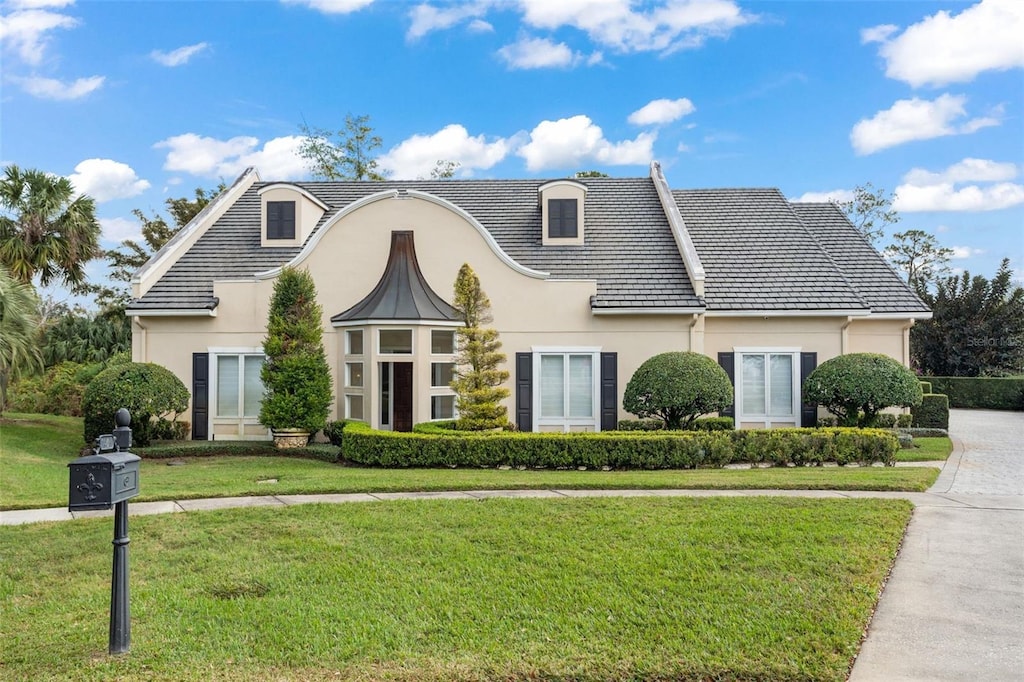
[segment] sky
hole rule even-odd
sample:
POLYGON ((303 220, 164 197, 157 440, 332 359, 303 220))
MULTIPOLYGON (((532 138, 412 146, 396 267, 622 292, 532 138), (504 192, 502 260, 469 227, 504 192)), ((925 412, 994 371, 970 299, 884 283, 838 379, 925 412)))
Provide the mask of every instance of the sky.
MULTIPOLYGON (((264 180, 309 179, 297 150, 301 125, 340 129, 347 114, 366 115, 383 142, 378 163, 395 179, 427 177, 438 159, 459 161, 458 178, 554 178, 594 169, 619 177, 647 176, 651 160, 660 161, 672 188, 777 187, 791 200, 846 200, 865 182, 892 193, 901 220, 878 245, 898 230, 921 229, 953 251, 953 269, 991 277, 1006 256, 1019 282, 1024 276, 1024 0, 965 2, 750 2, 738 0, 483 0, 456 2, 379 0, 145 1, 5 0, 0 6, 0 162, 63 175, 96 200, 105 248, 140 234, 132 209, 162 213, 165 200, 233 181, 247 166, 256 166, 264 180)), ((93 278, 105 277, 104 264, 95 261, 87 270, 93 278)))

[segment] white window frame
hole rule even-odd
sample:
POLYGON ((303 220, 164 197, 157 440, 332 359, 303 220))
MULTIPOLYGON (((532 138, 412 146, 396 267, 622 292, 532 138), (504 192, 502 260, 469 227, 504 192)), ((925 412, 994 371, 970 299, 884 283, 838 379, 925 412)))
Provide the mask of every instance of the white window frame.
MULTIPOLYGON (((272 438, 268 428, 263 436, 246 435, 246 426, 259 425, 258 417, 245 417, 242 413, 236 417, 228 416, 222 417, 217 414, 219 384, 218 379, 218 361, 223 356, 232 356, 239 357, 240 369, 244 369, 244 356, 259 356, 266 360, 262 347, 215 347, 207 349, 208 357, 209 394, 208 399, 208 433, 211 440, 268 440, 272 438), (233 425, 237 426, 237 433, 229 434, 216 434, 214 425, 233 425)), ((241 384, 240 389, 240 398, 244 393, 244 375, 240 370, 239 377, 241 384)))
POLYGON ((364 393, 349 392, 344 394, 344 407, 345 419, 364 422, 368 421, 366 416, 368 405, 364 393), (362 402, 362 416, 358 417, 351 416, 351 398, 359 398, 362 402))
POLYGON ((358 328, 356 329, 346 329, 344 333, 345 335, 344 339, 345 355, 361 358, 364 357, 366 349, 366 328, 358 328), (350 334, 353 334, 357 332, 361 335, 363 349, 361 353, 354 353, 351 348, 351 343, 350 334))
POLYGON ((761 422, 765 428, 770 428, 773 423, 799 426, 801 415, 801 391, 800 380, 802 347, 734 347, 734 372, 735 428, 741 428, 741 423, 761 422), (770 394, 770 385, 765 386, 766 414, 748 414, 743 411, 743 380, 742 376, 743 358, 747 355, 761 355, 766 357, 766 378, 770 367, 770 355, 790 355, 792 359, 792 394, 791 416, 774 416, 767 414, 770 394))
MULTIPOLYGON (((416 336, 415 329, 411 327, 376 327, 375 339, 376 343, 377 354, 389 358, 397 358, 393 361, 400 362, 402 358, 415 358, 416 354, 416 336), (381 331, 407 331, 410 335, 410 352, 404 353, 385 352, 381 350, 381 331)), ((364 351, 365 349, 365 338, 364 340, 364 351)))
POLYGON ((432 328, 429 330, 430 342, 430 356, 433 358, 441 358, 452 357, 453 359, 458 350, 458 343, 457 330, 452 328, 432 328), (452 341, 453 353, 434 353, 433 348, 433 336, 434 332, 444 332, 452 334, 452 341))
MULTIPOLYGON (((546 427, 559 426, 565 432, 581 429, 578 427, 590 427, 595 432, 600 431, 600 366, 601 347, 576 347, 572 346, 538 347, 531 347, 532 357, 532 395, 533 431, 542 431, 546 427), (554 418, 541 416, 541 357, 546 355, 562 355, 565 359, 565 368, 569 365, 568 357, 572 355, 589 355, 592 359, 592 417, 568 417, 568 406, 569 392, 567 384, 563 395, 566 402, 563 412, 566 416, 554 418)), ((565 373, 566 381, 569 376, 565 373)))
POLYGON ((431 328, 428 335, 430 352, 428 358, 429 371, 428 390, 429 412, 428 421, 446 421, 450 419, 458 419, 459 415, 457 405, 453 405, 453 416, 434 419, 433 414, 433 398, 443 396, 452 396, 454 401, 456 396, 450 386, 433 386, 433 364, 449 363, 453 364, 456 375, 458 371, 457 353, 458 349, 457 329, 450 328, 431 328), (435 331, 451 332, 453 336, 453 353, 433 353, 433 335, 435 331))

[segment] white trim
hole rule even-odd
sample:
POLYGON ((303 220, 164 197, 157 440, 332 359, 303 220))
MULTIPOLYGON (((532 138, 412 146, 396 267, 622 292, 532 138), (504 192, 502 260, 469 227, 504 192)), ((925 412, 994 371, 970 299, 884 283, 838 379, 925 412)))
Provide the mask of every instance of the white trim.
MULTIPOLYGON (((251 437, 245 433, 245 427, 252 425, 259 426, 258 415, 254 417, 248 417, 244 415, 244 409, 240 409, 240 414, 235 417, 218 415, 218 383, 217 364, 221 356, 239 357, 239 392, 240 408, 244 392, 244 356, 260 356, 266 363, 266 357, 262 347, 208 347, 206 351, 208 355, 208 424, 207 424, 209 440, 243 440, 251 437), (214 428, 214 424, 236 424, 239 433, 216 435, 214 428)), ((252 436, 251 438, 260 440, 272 438, 268 428, 265 438, 261 436, 252 436)))
POLYGON ((915 321, 918 320, 927 320, 932 319, 933 313, 929 311, 925 312, 919 312, 893 313, 870 313, 867 317, 871 319, 885 320, 894 319, 915 321))
POLYGON ((770 428, 773 422, 787 423, 791 421, 788 415, 771 415, 769 406, 770 400, 770 385, 768 381, 770 369, 770 358, 765 357, 765 414, 747 415, 743 412, 743 365, 742 360, 744 355, 789 355, 791 359, 791 371, 792 421, 797 428, 801 424, 801 400, 800 371, 802 347, 734 347, 734 425, 738 430, 743 422, 762 422, 765 428, 770 428))
POLYGON ((650 176, 653 181, 663 208, 684 263, 688 274, 698 296, 703 297, 706 274, 702 263, 683 220, 670 188, 658 162, 652 161, 650 167, 650 176))
POLYGON ((401 189, 390 189, 361 198, 353 202, 336 213, 309 238, 300 253, 286 264, 254 275, 258 279, 271 279, 278 276, 285 267, 296 267, 308 258, 318 243, 330 229, 341 220, 361 208, 381 200, 416 198, 444 207, 461 217, 476 229, 495 255, 512 269, 524 275, 538 279, 547 279, 551 274, 525 267, 514 260, 501 248, 483 225, 467 212, 451 202, 422 191, 401 189))
POLYGON ((415 358, 416 354, 416 336, 415 329, 407 327, 380 327, 376 329, 375 342, 376 355, 385 357, 387 362, 401 362, 401 359, 391 360, 392 357, 403 358, 415 358), (385 352, 381 350, 381 344, 380 335, 382 331, 405 331, 409 332, 410 340, 410 352, 385 352))
POLYGON ((848 310, 824 309, 822 310, 707 310, 705 314, 708 317, 835 317, 869 317, 870 311, 866 310, 848 310))
POLYGON ((592 308, 592 314, 597 315, 697 315, 705 313, 706 308, 672 307, 663 307, 659 308, 655 307, 648 308, 640 307, 625 307, 623 308, 592 308))
POLYGON ((445 328, 439 329, 430 329, 430 349, 429 356, 432 358, 445 358, 447 357, 454 358, 458 351, 458 343, 457 330, 445 328), (451 331, 452 335, 452 352, 448 353, 435 353, 433 350, 433 332, 435 331, 444 332, 451 331))
POLYGON ((141 310, 137 310, 125 309, 125 315, 131 317, 168 317, 191 316, 200 316, 217 317, 217 307, 209 309, 165 309, 151 310, 147 309, 141 310))
MULTIPOLYGON (((553 347, 535 346, 531 348, 532 354, 531 390, 532 396, 532 420, 531 431, 540 432, 543 426, 560 426, 564 432, 571 432, 575 426, 591 427, 595 433, 601 430, 600 386, 601 376, 601 347, 553 347), (566 358, 564 368, 563 382, 568 382, 569 363, 567 358, 572 355, 581 355, 590 356, 592 361, 591 368, 592 374, 591 401, 592 413, 590 417, 572 417, 568 415, 568 409, 563 410, 563 416, 546 418, 541 416, 541 358, 545 355, 560 355, 566 358)), ((569 398, 568 383, 563 383, 564 394, 565 408, 569 398)))
POLYGON ((538 353, 572 353, 579 354, 594 353, 598 354, 602 351, 602 347, 570 346, 531 346, 531 352, 535 354, 538 353))
POLYGON ((589 189, 587 185, 574 179, 556 179, 545 183, 538 187, 538 200, 540 200, 540 196, 547 190, 554 187, 567 186, 577 189, 582 190, 585 196, 589 189))
POLYGON ((343 347, 343 355, 348 356, 362 358, 366 355, 366 330, 358 329, 347 329, 344 336, 343 347), (359 331, 362 344, 363 344, 363 350, 358 353, 351 352, 350 339, 349 334, 355 331, 359 331))
POLYGON ((329 210, 329 207, 315 196, 300 186, 287 182, 275 182, 275 183, 267 185, 257 191, 257 195, 261 197, 266 192, 277 189, 286 189, 294 191, 312 202, 325 212, 329 210))
POLYGON ((462 321, 434 320, 424 319, 370 319, 368 320, 355 320, 332 322, 332 327, 336 328, 359 327, 372 325, 381 326, 385 326, 420 327, 424 326, 433 327, 460 327, 465 325, 462 321))

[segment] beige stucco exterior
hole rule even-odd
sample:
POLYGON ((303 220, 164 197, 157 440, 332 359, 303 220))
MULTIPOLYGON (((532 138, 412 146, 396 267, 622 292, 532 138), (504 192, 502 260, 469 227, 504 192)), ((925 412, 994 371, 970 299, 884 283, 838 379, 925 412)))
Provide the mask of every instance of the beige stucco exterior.
MULTIPOLYGON (((693 350, 716 358, 718 353, 748 348, 815 351, 820 362, 845 352, 868 350, 885 353, 907 364, 906 343, 908 320, 877 320, 822 316, 795 317, 769 316, 728 317, 680 312, 672 314, 594 314, 589 303, 598 288, 594 280, 557 280, 513 262, 474 219, 446 202, 419 194, 388 192, 345 210, 317 232, 292 264, 313 274, 323 312, 324 344, 337 397, 330 418, 345 418, 344 394, 362 395, 364 416, 375 428, 380 426, 379 372, 382 362, 413 362, 413 422, 431 419, 431 397, 447 393, 443 388, 431 388, 431 363, 451 359, 430 354, 430 330, 447 328, 442 323, 372 322, 346 327, 333 327, 330 318, 360 302, 379 280, 388 259, 392 230, 412 231, 422 275, 438 295, 450 302, 458 269, 466 262, 475 270, 492 302, 493 320, 509 359, 511 397, 505 402, 511 416, 515 414, 514 354, 542 351, 617 352, 618 417, 629 418, 621 408, 621 395, 636 368, 649 357, 667 351, 693 350), (379 354, 375 341, 379 329, 413 329, 412 354, 379 354), (360 355, 346 354, 345 331, 354 328, 364 329, 364 351, 360 355), (345 362, 362 362, 363 386, 345 389, 345 362)), ((193 353, 211 353, 221 353, 260 353, 276 270, 243 280, 215 281, 214 294, 220 301, 213 315, 173 316, 147 315, 133 319, 133 360, 161 363, 191 387, 193 353)), ((268 433, 252 419, 218 419, 211 403, 209 432, 213 438, 259 437, 268 433)), ((535 422, 538 430, 591 430, 596 424, 567 423, 561 426, 535 422)), ((277 200, 292 190, 282 188, 264 192, 264 200, 277 200)), ((302 208, 302 223, 310 219, 315 204, 302 208)), ((556 185, 547 191, 577 191, 556 185)))

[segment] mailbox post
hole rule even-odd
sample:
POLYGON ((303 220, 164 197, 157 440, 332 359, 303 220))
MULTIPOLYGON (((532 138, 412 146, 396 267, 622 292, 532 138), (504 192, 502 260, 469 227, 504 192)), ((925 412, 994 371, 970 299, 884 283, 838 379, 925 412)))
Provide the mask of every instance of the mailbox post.
POLYGON ((127 653, 130 646, 130 615, 128 577, 129 572, 128 549, 128 500, 138 495, 139 457, 127 451, 131 446, 130 413, 122 407, 115 415, 114 433, 102 435, 97 439, 93 454, 81 457, 70 463, 69 500, 69 511, 96 510, 114 508, 113 566, 112 570, 109 645, 109 654, 127 653))

